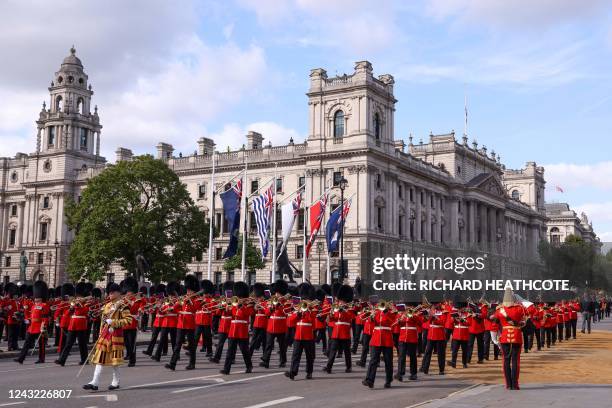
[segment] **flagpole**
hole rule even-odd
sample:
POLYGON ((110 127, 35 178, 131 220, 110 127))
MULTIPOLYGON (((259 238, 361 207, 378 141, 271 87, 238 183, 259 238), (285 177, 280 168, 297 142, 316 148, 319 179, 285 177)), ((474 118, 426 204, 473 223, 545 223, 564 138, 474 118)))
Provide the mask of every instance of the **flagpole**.
POLYGON ((216 194, 214 181, 215 179, 215 152, 213 148, 212 157, 212 163, 211 186, 211 190, 212 194, 211 200, 211 204, 209 228, 209 234, 208 257, 208 264, 207 279, 211 281, 212 265, 212 252, 214 224, 215 212, 214 214, 215 204, 215 196, 216 194))
POLYGON ((310 281, 309 273, 307 276, 306 248, 307 242, 307 227, 308 213, 309 207, 304 207, 304 214, 303 237, 303 242, 302 247, 303 245, 302 268, 302 275, 303 281, 310 281))
POLYGON ((276 232, 277 220, 277 190, 276 186, 277 180, 277 164, 275 164, 274 178, 273 185, 274 192, 273 201, 273 216, 272 231, 273 237, 272 260, 272 275, 270 283, 273 282, 276 275, 277 259, 276 260, 277 252, 276 248, 277 242, 276 232))
POLYGON ((220 187, 214 190, 216 194, 225 191, 225 186, 229 183, 230 183, 236 179, 241 176, 244 171, 245 170, 242 170, 230 179, 222 184, 220 187))
POLYGON ((246 260, 246 252, 247 216, 247 196, 246 192, 248 160, 245 157, 245 166, 243 176, 242 191, 243 209, 244 225, 242 245, 241 273, 241 280, 245 282, 246 260))
POLYGON ((327 284, 331 284, 331 280, 330 261, 330 256, 329 251, 325 251, 327 252, 327 263, 326 278, 326 282, 327 284))

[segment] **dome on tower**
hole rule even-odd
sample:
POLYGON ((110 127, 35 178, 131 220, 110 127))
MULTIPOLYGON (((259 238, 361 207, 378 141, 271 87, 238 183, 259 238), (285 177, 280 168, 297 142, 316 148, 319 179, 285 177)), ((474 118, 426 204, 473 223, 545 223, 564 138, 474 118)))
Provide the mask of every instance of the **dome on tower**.
POLYGON ((71 65, 80 67, 82 70, 83 66, 81 60, 74 54, 76 54, 76 50, 73 45, 70 50, 70 55, 65 58, 64 59, 62 63, 62 68, 67 65, 71 65))

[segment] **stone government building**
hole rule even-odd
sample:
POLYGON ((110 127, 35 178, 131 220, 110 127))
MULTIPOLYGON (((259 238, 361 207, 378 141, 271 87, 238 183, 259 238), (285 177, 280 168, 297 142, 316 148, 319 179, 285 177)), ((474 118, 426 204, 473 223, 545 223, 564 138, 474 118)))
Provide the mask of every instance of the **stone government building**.
MULTIPOLYGON (((406 246, 417 253, 436 253, 439 249, 468 250, 494 255, 505 261, 499 264, 504 273, 517 273, 528 264, 538 263, 537 244, 543 239, 550 239, 551 231, 544 196, 544 169, 531 161, 521 170, 507 170, 495 152, 468 140, 466 134, 458 141, 454 133, 430 136, 427 142, 414 143, 411 135, 408 145, 396 138, 394 127, 395 102, 393 76, 386 74, 375 77, 370 62, 356 62, 353 74, 329 78, 323 69, 311 69, 308 93, 309 129, 306 142, 274 146, 264 143, 264 135, 252 131, 247 134, 245 148, 235 151, 214 153, 214 141, 205 137, 197 141, 197 153, 187 157, 176 156, 170 143, 158 143, 156 156, 167 163, 186 185, 197 205, 210 217, 213 206, 211 192, 224 184, 248 163, 247 193, 254 191, 273 176, 277 165, 276 189, 280 201, 302 185, 306 185, 305 202, 311 203, 330 187, 330 208, 335 208, 340 202, 339 180, 343 177, 349 182, 344 197, 353 196, 351 210, 346 223, 344 252, 351 283, 365 266, 360 263, 360 248, 371 242, 406 246), (218 158, 215 186, 210 185, 212 154, 218 158)), ((14 158, 0 158, 0 273, 5 281, 19 279, 19 263, 22 250, 28 260, 26 279, 43 279, 55 285, 65 280, 65 263, 73 235, 64 222, 64 201, 68 196, 78 199, 88 180, 109 165, 100 154, 101 123, 96 108, 91 105, 93 90, 73 47, 51 82, 49 106, 44 103, 37 121, 36 152, 29 154, 18 153, 14 158)), ((221 233, 211 249, 213 257, 212 280, 240 279, 240 271, 225 273, 221 257, 228 242, 228 229, 222 217, 221 203, 217 196, 213 216, 221 233)), ((319 237, 307 262, 306 275, 314 284, 326 281, 326 252, 323 235, 319 237)), ((300 213, 287 249, 289 258, 300 270, 304 251, 302 243, 304 216, 300 213)), ((203 279, 207 274, 207 253, 202 261, 190 264, 190 270, 203 279)), ((269 281, 271 261, 266 268, 248 276, 249 280, 269 281)), ((121 147, 117 149, 117 160, 131 160, 132 150, 121 147)), ((106 279, 121 280, 125 272, 113 267, 106 279)), ((331 273, 337 273, 340 259, 333 253, 330 264, 331 273)), ((256 243, 254 219, 249 212, 248 224, 256 243)))

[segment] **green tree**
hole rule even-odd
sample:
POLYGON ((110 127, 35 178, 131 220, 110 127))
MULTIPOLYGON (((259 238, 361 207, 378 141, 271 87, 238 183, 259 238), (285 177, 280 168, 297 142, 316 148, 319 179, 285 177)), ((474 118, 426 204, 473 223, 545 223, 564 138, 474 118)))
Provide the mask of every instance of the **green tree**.
MULTIPOLYGON (((262 258, 260 250, 254 246, 251 239, 247 239, 247 244, 245 257, 246 271, 252 272, 265 267, 265 262, 262 258)), ((225 271, 241 270, 242 266, 242 236, 240 236, 238 242, 238 248, 236 254, 225 261, 223 267, 225 271)))
POLYGON ((203 214, 194 204, 185 186, 178 177, 164 162, 147 155, 136 157, 131 161, 122 161, 106 169, 99 175, 90 180, 82 195, 80 202, 69 201, 66 206, 67 224, 77 233, 70 250, 68 262, 68 273, 73 280, 86 278, 92 281, 101 280, 111 264, 116 262, 133 275, 136 271, 136 255, 141 254, 150 266, 146 277, 155 282, 182 278, 187 270, 186 264, 194 258, 199 258, 208 245, 208 223, 203 214))

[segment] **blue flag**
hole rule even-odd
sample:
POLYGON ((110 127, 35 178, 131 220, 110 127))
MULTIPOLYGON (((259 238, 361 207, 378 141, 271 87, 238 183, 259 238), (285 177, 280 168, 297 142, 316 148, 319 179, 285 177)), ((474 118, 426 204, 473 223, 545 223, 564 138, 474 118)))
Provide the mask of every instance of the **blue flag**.
POLYGON ((326 226, 326 240, 328 248, 328 252, 336 252, 339 248, 339 243, 341 239, 343 231, 343 225, 350 208, 351 200, 349 200, 344 203, 344 208, 341 212, 341 207, 339 206, 332 212, 326 226))
POLYGON ((230 229, 230 242, 223 256, 223 259, 230 258, 236 254, 238 246, 238 240, 240 228, 240 204, 242 192, 242 184, 240 179, 233 187, 220 194, 224 212, 224 217, 230 229))

